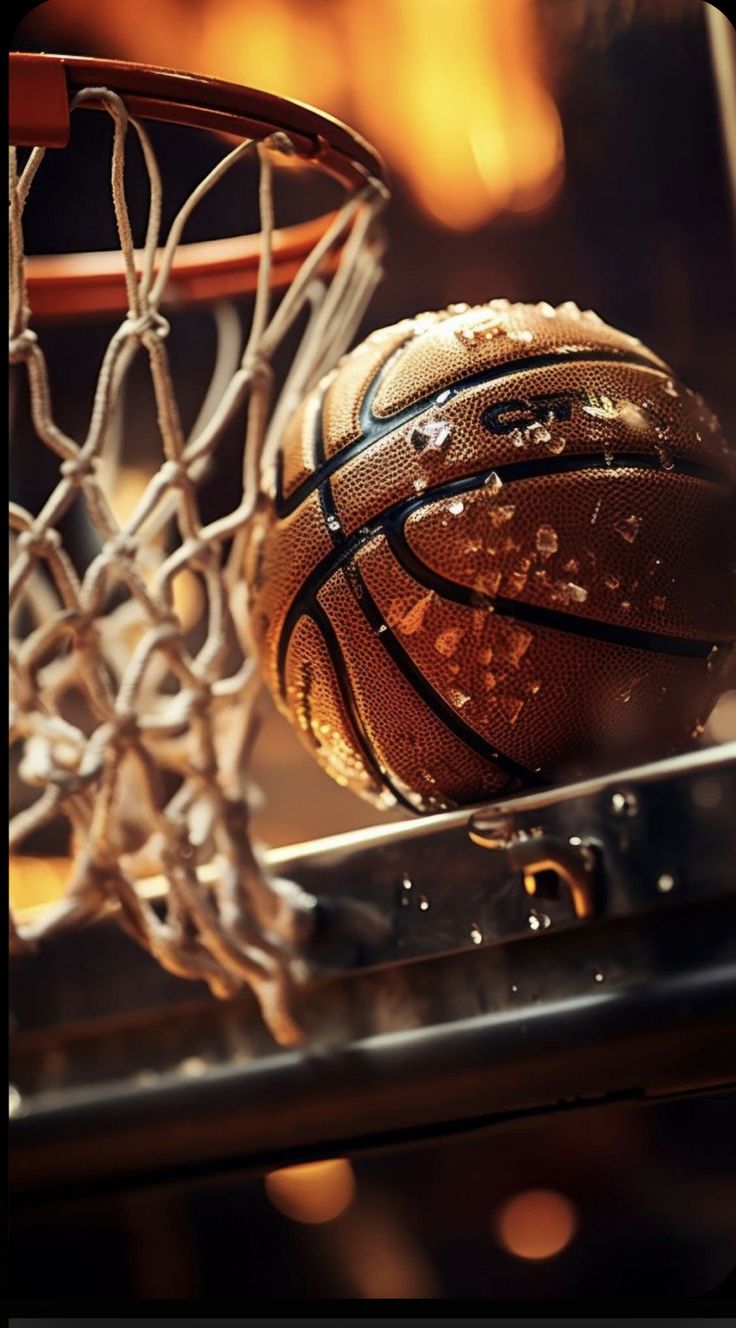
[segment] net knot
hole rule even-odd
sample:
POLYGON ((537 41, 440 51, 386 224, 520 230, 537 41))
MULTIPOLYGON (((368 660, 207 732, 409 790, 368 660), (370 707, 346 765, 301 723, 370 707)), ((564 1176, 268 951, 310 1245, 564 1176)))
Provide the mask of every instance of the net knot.
POLYGON ((117 712, 111 726, 110 745, 125 745, 137 740, 139 735, 139 726, 138 717, 134 711, 125 709, 117 712))
POLYGON ((66 459, 60 466, 60 472, 63 477, 72 479, 75 483, 82 483, 90 474, 94 470, 95 458, 91 456, 86 456, 80 453, 78 457, 66 459))
POLYGON ((120 532, 114 536, 110 538, 105 548, 106 562, 127 558, 135 558, 138 548, 138 541, 132 536, 124 532, 120 532))
POLYGON ((128 316, 121 326, 121 332, 128 337, 142 339, 149 332, 153 332, 158 338, 163 340, 169 335, 170 325, 167 319, 155 308, 149 308, 143 314, 135 315, 129 310, 128 316))
POLYGON ((38 339, 36 334, 31 328, 24 328, 14 336, 11 337, 9 343, 9 356, 11 364, 18 363, 26 358, 37 343, 38 339))
POLYGON ((62 540, 58 531, 52 528, 46 530, 33 528, 22 532, 17 536, 17 546, 19 550, 40 556, 50 552, 55 552, 62 547, 62 540))
POLYGON ((189 477, 188 471, 186 465, 181 462, 174 459, 168 459, 161 467, 159 473, 160 480, 168 488, 182 487, 188 481, 189 477))

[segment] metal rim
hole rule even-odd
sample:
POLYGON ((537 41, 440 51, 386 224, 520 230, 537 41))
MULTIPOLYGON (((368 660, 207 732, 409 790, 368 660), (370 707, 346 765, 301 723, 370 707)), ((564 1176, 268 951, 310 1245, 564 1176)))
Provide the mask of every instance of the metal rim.
MULTIPOLYGON (((279 133, 286 134, 296 157, 339 181, 350 193, 371 185, 379 191, 386 188, 386 169, 380 157, 362 137, 333 117, 298 102, 225 81, 128 62, 75 56, 13 52, 10 56, 9 139, 13 146, 63 148, 70 138, 70 105, 79 90, 104 87, 118 93, 133 116, 264 141, 279 133)), ((121 255, 114 252, 27 257, 29 291, 36 316, 45 320, 125 312, 127 304, 121 255)), ((171 302, 196 303, 252 293, 256 286, 260 247, 258 234, 180 246, 171 272, 171 302)), ((274 233, 272 285, 280 289, 290 284, 300 264, 332 223, 333 212, 274 233)), ((102 103, 83 102, 84 109, 102 109, 102 103)), ((330 261, 336 262, 342 245, 337 244, 330 261)))

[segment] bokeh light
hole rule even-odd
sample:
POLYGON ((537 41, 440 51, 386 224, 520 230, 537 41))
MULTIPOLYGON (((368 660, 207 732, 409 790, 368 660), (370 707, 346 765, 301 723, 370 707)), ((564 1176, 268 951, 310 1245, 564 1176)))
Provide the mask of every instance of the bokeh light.
POLYGON ((497 1212, 494 1225, 499 1242, 508 1253, 527 1260, 542 1260, 554 1257, 570 1244, 578 1227, 577 1212, 572 1202, 560 1193, 544 1189, 534 1189, 518 1193, 506 1202, 497 1212))
POLYGON ((352 1203, 356 1188, 352 1167, 346 1159, 338 1158, 293 1166, 269 1173, 265 1179, 266 1192, 274 1207, 285 1216, 297 1222, 316 1225, 331 1221, 342 1215, 352 1203))

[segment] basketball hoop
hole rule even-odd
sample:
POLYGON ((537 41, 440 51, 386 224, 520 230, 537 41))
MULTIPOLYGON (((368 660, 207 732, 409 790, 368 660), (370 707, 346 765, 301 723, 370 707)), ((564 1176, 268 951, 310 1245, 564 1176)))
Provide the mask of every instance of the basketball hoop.
POLYGON ((15 748, 21 804, 11 817, 11 853, 48 823, 64 819, 71 828, 73 866, 64 899, 31 922, 11 924, 11 944, 21 952, 58 930, 91 920, 115 905, 123 926, 171 972, 205 980, 219 997, 252 986, 272 1033, 283 1043, 298 1040, 301 1032, 290 1008, 293 948, 309 929, 313 901, 307 892, 264 871, 250 842, 247 763, 254 736, 258 682, 247 638, 239 564, 244 529, 271 480, 282 425, 302 396, 330 370, 351 340, 379 276, 383 241, 376 221, 387 197, 382 164, 369 145, 340 123, 298 103, 222 82, 137 65, 75 57, 13 54, 10 71, 10 363, 26 374, 32 433, 57 466, 54 482, 34 509, 11 502, 11 748, 15 748), (77 109, 105 112, 112 118, 112 193, 119 252, 26 257, 23 218, 47 150, 67 146, 77 109), (38 327, 47 321, 122 314, 101 362, 86 437, 74 439, 54 421, 50 375, 38 327), (157 410, 162 455, 131 515, 116 517, 114 495, 123 396, 129 369, 141 350, 146 351, 157 410), (183 428, 166 347, 170 317, 191 303, 213 307, 221 332, 217 362, 196 423, 187 436, 183 428), (180 208, 165 238, 160 235, 164 186, 146 121, 161 121, 236 139, 180 208), (182 234, 197 204, 247 155, 258 159, 261 234, 185 245, 182 234), (325 172, 346 190, 340 209, 280 231, 274 226, 273 175, 291 157, 325 172), (197 493, 225 431, 240 412, 243 418, 243 464, 231 509, 205 522, 197 493), (132 137, 141 149, 150 191, 145 241, 135 247, 123 169, 132 137), (74 562, 58 526, 79 502, 94 532, 95 550, 84 566, 74 562), (198 576, 206 600, 197 635, 177 612, 173 586, 184 568, 198 576), (279 391, 274 388, 273 356, 306 316, 296 352, 279 391), (222 314, 224 299, 253 295, 249 333, 222 314), (162 873, 168 888, 156 909, 139 882, 162 873), (31 148, 21 169, 17 148, 31 148), (275 309, 270 304, 273 290, 284 292, 275 309))

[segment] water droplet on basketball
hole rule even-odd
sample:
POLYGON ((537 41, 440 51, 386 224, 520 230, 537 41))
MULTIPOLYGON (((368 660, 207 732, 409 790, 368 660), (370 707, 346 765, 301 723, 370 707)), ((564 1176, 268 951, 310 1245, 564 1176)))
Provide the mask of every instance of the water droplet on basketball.
POLYGON ((628 543, 633 543, 637 538, 641 525, 641 518, 633 514, 618 522, 614 523, 614 530, 628 543))
POLYGON ((448 422, 440 420, 428 420, 413 430, 410 436, 410 440, 416 451, 442 451, 448 444, 452 434, 452 427, 448 422))
POLYGON ((537 530, 536 537, 536 547, 543 557, 548 557, 557 552, 558 546, 558 537, 556 532, 551 526, 543 525, 537 530))
POLYGON ((428 911, 430 907, 430 902, 425 895, 421 895, 419 901, 419 909, 424 912, 428 911))
POLYGON ((500 477, 496 471, 492 471, 486 478, 484 481, 484 486, 487 491, 492 494, 495 494, 499 492, 503 486, 503 483, 500 477))
POLYGON ((461 709, 470 702, 471 698, 468 694, 456 688, 451 688, 449 694, 452 703, 457 709, 461 709))
POLYGON ((450 501, 447 509, 451 515, 459 515, 465 510, 465 505, 462 499, 457 498, 450 501))
POLYGON ((445 657, 451 657, 456 651, 463 635, 463 628, 448 628, 441 632, 435 639, 435 647, 436 651, 445 657))
POLYGON ((584 603, 588 597, 588 591, 583 587, 573 582, 568 582, 561 587, 561 593, 564 600, 569 603, 584 603))
POLYGON ((551 436, 548 445, 548 451, 555 455, 561 454, 566 449, 566 438, 559 436, 551 436))
POLYGON ((483 936, 481 931, 476 923, 471 924, 470 937, 473 944, 478 945, 482 944, 483 936))

